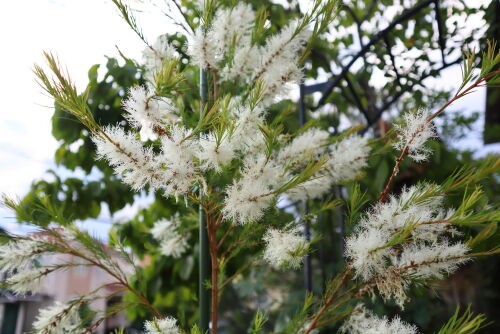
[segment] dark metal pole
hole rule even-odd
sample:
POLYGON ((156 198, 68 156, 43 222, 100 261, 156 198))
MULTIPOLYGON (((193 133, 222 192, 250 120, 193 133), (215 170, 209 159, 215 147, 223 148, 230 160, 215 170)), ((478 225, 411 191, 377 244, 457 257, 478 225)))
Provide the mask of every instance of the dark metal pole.
MULTIPOLYGON (((205 285, 205 284, 209 279, 210 275, 209 262, 209 255, 208 238, 205 213, 201 205, 199 206, 199 238, 200 242, 199 253, 199 310, 200 314, 199 325, 202 333, 206 333, 209 329, 209 309, 210 301, 209 292, 205 285)), ((202 117, 205 104, 207 100, 207 74, 204 69, 200 69, 200 95, 201 99, 200 104, 200 118, 202 117)))
MULTIPOLYGON (((340 244, 340 254, 339 258, 341 261, 344 257, 345 247, 345 239, 344 241, 345 235, 345 221, 342 206, 341 206, 337 208, 337 219, 339 223, 339 227, 340 241, 339 246, 340 244)), ((341 186, 336 185, 334 188, 335 193, 335 197, 338 199, 343 200, 342 190, 341 186)))
MULTIPOLYGON (((312 292, 312 271, 311 258, 308 253, 304 258, 304 285, 307 292, 312 292)), ((299 121, 301 126, 304 126, 306 120, 305 99, 304 84, 300 84, 299 113, 299 121)), ((309 242, 311 239, 310 225, 308 220, 306 220, 304 226, 304 234, 307 241, 309 242)), ((306 215, 308 214, 308 204, 306 199, 303 203, 303 214, 306 215)))

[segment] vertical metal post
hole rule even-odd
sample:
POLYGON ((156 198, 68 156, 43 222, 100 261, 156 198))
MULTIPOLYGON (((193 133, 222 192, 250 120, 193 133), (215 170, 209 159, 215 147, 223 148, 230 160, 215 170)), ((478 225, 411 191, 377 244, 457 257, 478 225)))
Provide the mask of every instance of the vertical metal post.
MULTIPOLYGON (((340 250, 340 254, 339 258, 341 262, 342 260, 344 255, 345 249, 345 240, 344 242, 345 234, 345 222, 344 215, 342 211, 342 206, 341 206, 337 208, 338 216, 337 214, 337 219, 339 223, 340 243, 339 242, 340 250)), ((335 193, 335 197, 338 199, 343 200, 342 190, 341 186, 336 185, 334 188, 335 193)))
MULTIPOLYGON (((311 258, 308 253, 304 258, 304 285, 307 292, 312 292, 312 271, 311 258)), ((304 85, 302 82, 299 87, 300 91, 299 104, 299 121, 301 126, 305 126, 304 125, 306 121, 305 98, 304 85)), ((305 220, 304 229, 304 234, 307 241, 311 241, 311 235, 309 222, 305 220)), ((303 203, 303 214, 306 215, 308 214, 308 203, 306 199, 303 203)))
MULTIPOLYGON (((199 238, 200 242, 199 253, 199 313, 200 311, 199 326, 203 334, 209 330, 209 309, 210 301, 209 292, 205 285, 205 284, 209 279, 210 275, 209 262, 209 255, 208 238, 205 213, 201 205, 199 206, 199 238)), ((204 69, 200 69, 200 95, 201 99, 200 104, 200 119, 203 115, 203 111, 207 98, 207 74, 204 69)))

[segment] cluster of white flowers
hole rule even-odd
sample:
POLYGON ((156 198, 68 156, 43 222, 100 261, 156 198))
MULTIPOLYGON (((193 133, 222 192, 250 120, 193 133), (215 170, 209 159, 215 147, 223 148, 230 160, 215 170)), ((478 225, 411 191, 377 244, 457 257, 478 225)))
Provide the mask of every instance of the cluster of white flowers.
POLYGON ((231 142, 235 149, 241 151, 243 156, 259 154, 256 152, 262 152, 265 146, 264 142, 264 138, 259 128, 264 124, 265 112, 263 108, 259 106, 257 106, 253 109, 240 103, 236 98, 231 107, 231 117, 234 123, 234 130, 231 137, 231 142))
MULTIPOLYGON (((196 134, 178 124, 180 113, 172 99, 156 96, 155 90, 149 86, 138 86, 131 89, 123 105, 132 126, 140 130, 140 136, 143 141, 151 140, 159 142, 160 154, 149 145, 142 143, 135 132, 127 132, 119 127, 104 128, 104 134, 94 137, 99 157, 106 159, 122 177, 134 190, 141 190, 147 185, 153 190, 163 190, 166 196, 184 196, 198 185, 205 189, 205 179, 201 173, 211 170, 219 173, 236 158, 243 160, 240 175, 224 191, 225 195, 223 213, 226 220, 241 223, 259 220, 269 206, 273 203, 283 186, 301 172, 303 165, 326 156, 328 162, 323 170, 311 178, 295 185, 296 189, 287 187, 289 198, 315 198, 324 195, 333 182, 356 176, 361 168, 365 166, 368 150, 365 139, 350 137, 335 145, 329 146, 329 133, 313 127, 287 143, 280 150, 266 155, 266 137, 261 130, 265 123, 266 109, 277 96, 285 92, 287 84, 299 81, 301 70, 297 64, 300 49, 311 34, 302 21, 293 21, 277 34, 268 38, 264 45, 255 44, 252 35, 256 17, 251 5, 239 3, 233 8, 220 8, 214 16, 214 22, 205 30, 199 29, 190 39, 189 52, 192 61, 200 67, 217 69, 221 80, 238 80, 246 84, 253 84, 262 79, 264 89, 254 88, 256 96, 254 103, 249 103, 250 97, 232 96, 227 105, 227 129, 196 134), (244 57, 236 56, 242 52, 248 55, 244 57)), ((169 58, 178 59, 179 55, 168 42, 166 37, 162 35, 153 46, 145 49, 143 56, 146 69, 151 73, 160 70, 169 58)))
POLYGON ((195 182, 204 183, 194 162, 196 141, 190 138, 190 130, 176 125, 169 128, 170 134, 161 138, 161 153, 156 155, 151 147, 145 147, 136 137, 134 133, 125 131, 120 127, 108 127, 103 130, 111 141, 106 138, 94 136, 93 139, 97 147, 97 153, 99 157, 107 160, 114 169, 116 173, 122 175, 123 181, 128 184, 135 190, 140 190, 148 183, 152 189, 163 189, 168 197, 172 195, 176 196, 186 194, 195 182))
POLYGON ((255 157, 251 156, 245 159, 243 168, 241 172, 241 177, 226 188, 226 199, 225 197, 223 212, 226 219, 238 223, 243 224, 248 222, 257 221, 262 218, 264 212, 271 204, 274 198, 274 192, 281 183, 283 178, 283 169, 274 161, 261 154, 255 157))
MULTIPOLYGON (((344 181, 348 181, 358 177, 361 171, 367 164, 367 159, 370 152, 370 148, 368 144, 368 139, 360 136, 353 135, 343 139, 336 143, 327 147, 322 147, 327 140, 326 136, 319 140, 313 140, 313 138, 304 138, 311 139, 310 143, 311 147, 318 145, 316 153, 320 154, 324 153, 328 160, 323 170, 321 171, 311 179, 288 191, 286 194, 290 200, 295 201, 320 198, 330 191, 332 185, 344 181)), ((294 152, 303 161, 308 161, 297 152, 294 152)), ((323 131, 317 131, 318 135, 325 135, 328 133, 323 131)))
MULTIPOLYGON (((225 73, 224 77, 230 77, 234 79, 239 75, 232 71, 227 67, 223 69, 221 67, 230 55, 232 50, 234 61, 238 61, 236 55, 239 49, 251 45, 251 34, 253 23, 255 20, 255 13, 249 4, 244 4, 240 3, 233 8, 222 8, 217 11, 214 16, 215 18, 210 28, 205 31, 201 28, 198 29, 190 42, 188 50, 193 62, 203 68, 211 67, 220 69, 225 73)), ((253 64, 246 64, 241 70, 253 64)))
POLYGON ((178 53, 175 49, 168 41, 167 35, 163 35, 158 37, 155 43, 150 47, 146 47, 143 53, 143 63, 146 70, 147 78, 151 80, 154 73, 162 67, 164 61, 166 60, 178 58, 178 53))
POLYGON ((215 15, 212 25, 213 28, 207 31, 207 38, 211 43, 211 48, 214 49, 214 54, 215 60, 211 63, 215 66, 219 63, 224 61, 230 54, 232 48, 237 48, 251 44, 251 33, 255 19, 255 14, 250 4, 245 4, 241 3, 232 8, 221 8, 215 15))
POLYGON ((327 164, 327 168, 332 179, 332 182, 346 181, 351 180, 359 176, 360 171, 367 165, 367 159, 370 152, 370 148, 368 144, 368 138, 355 135, 346 138, 338 142, 330 147, 330 158, 327 164))
POLYGON ((161 137, 162 153, 158 156, 161 166, 165 169, 163 172, 163 184, 166 194, 182 195, 188 193, 192 185, 197 181, 204 185, 204 179, 199 175, 199 171, 194 160, 197 149, 198 141, 192 137, 191 130, 179 126, 175 126, 170 129, 170 135, 161 137))
POLYGON ((193 62, 203 68, 217 68, 222 74, 221 80, 233 80, 239 77, 247 82, 254 82, 258 79, 262 79, 266 87, 263 102, 267 105, 273 102, 277 97, 285 95, 288 91, 289 83, 301 81, 302 71, 297 62, 297 54, 310 36, 310 30, 302 28, 297 20, 283 28, 281 32, 269 38, 265 46, 259 46, 252 41, 252 30, 255 19, 255 13, 249 4, 238 4, 233 9, 219 9, 215 15, 215 19, 211 26, 205 31, 198 29, 190 41, 188 52, 193 62))
POLYGON ((180 334, 181 332, 177 324, 177 320, 172 317, 168 317, 161 319, 155 319, 151 321, 146 321, 144 325, 144 329, 146 334, 180 334))
POLYGON ((262 79, 264 81, 266 88, 264 103, 272 103, 278 97, 286 95, 289 91, 290 85, 288 84, 299 82, 302 78, 302 71, 297 62, 297 54, 309 38, 311 32, 307 29, 297 30, 299 25, 299 21, 294 21, 289 24, 278 34, 271 37, 265 46, 259 49, 260 57, 259 65, 254 70, 250 80, 262 79))
POLYGON ((40 252, 46 248, 41 240, 33 236, 32 238, 13 241, 0 245, 0 273, 7 273, 12 272, 15 270, 23 270, 31 266, 33 260, 37 255, 40 252))
POLYGON ((285 193, 288 200, 295 202, 298 201, 303 201, 309 199, 316 199, 320 198, 326 194, 331 190, 332 184, 332 180, 328 175, 323 173, 319 173, 319 174, 295 187, 289 190, 285 193))
POLYGON ((28 293, 35 293, 39 291, 40 287, 40 279, 48 273, 48 269, 38 268, 34 268, 34 262, 42 251, 46 251, 47 247, 37 236, 32 238, 12 241, 0 246, 0 275, 7 276, 6 282, 12 292, 18 295, 24 295, 28 293))
POLYGON ((328 141, 330 134, 326 131, 316 128, 312 128, 294 138, 290 143, 280 150, 278 157, 278 161, 287 161, 291 163, 306 162, 318 157, 326 151, 328 141))
POLYGON ((412 280, 419 279, 442 278, 444 274, 449 274, 455 271, 459 265, 467 261, 466 255, 469 249, 466 245, 460 242, 452 243, 449 239, 456 231, 448 221, 454 211, 442 209, 443 198, 439 195, 430 191, 431 185, 420 184, 403 190, 399 196, 392 196, 387 203, 379 203, 361 219, 354 234, 346 239, 346 254, 358 277, 368 280, 377 275, 377 287, 382 296, 387 299, 392 298, 402 307, 407 297, 405 291, 412 280))
POLYGON ((385 317, 379 317, 368 310, 362 305, 358 305, 352 314, 343 325, 340 331, 343 333, 352 334, 417 334, 418 330, 416 326, 404 322, 397 316, 391 320, 390 320, 385 317))
POLYGON ((39 314, 33 324, 33 328, 36 333, 56 334, 73 333, 78 333, 81 328, 80 326, 82 321, 80 317, 78 308, 74 305, 70 305, 57 302, 55 304, 47 308, 39 310, 39 314))
POLYGON ((178 111, 172 101, 168 98, 155 96, 155 94, 151 87, 138 85, 130 88, 127 99, 123 101, 123 107, 127 112, 126 117, 132 126, 140 129, 140 136, 142 141, 153 140, 159 138, 154 129, 163 129, 168 125, 179 121, 178 111))
POLYGON ((234 145, 232 145, 232 140, 228 140, 229 134, 225 133, 219 138, 212 132, 201 137, 199 141, 200 149, 197 154, 198 158, 202 164, 201 168, 204 170, 212 169, 218 172, 222 172, 222 167, 228 164, 234 158, 236 153, 234 145))
POLYGON ((404 114, 404 121, 402 125, 396 125, 395 127, 398 133, 397 141, 393 145, 395 149, 400 150, 406 149, 409 157, 417 162, 426 161, 432 151, 424 145, 428 140, 436 135, 434 125, 429 121, 430 113, 427 109, 420 109, 416 112, 404 114))
POLYGON ((12 274, 7 278, 6 282, 9 287, 11 291, 18 295, 25 295, 29 293, 36 293, 40 291, 41 285, 41 278, 48 274, 49 270, 42 268, 25 268, 12 274))
POLYGON ((292 227, 282 230, 271 228, 267 230, 264 236, 265 248, 263 255, 264 260, 266 261, 275 268, 290 268, 295 269, 300 267, 302 263, 303 257, 309 248, 309 243, 301 233, 299 226, 292 227))
POLYGON ((156 222, 151 230, 153 237, 160 242, 161 253, 166 256, 171 256, 175 258, 179 258, 187 249, 189 247, 188 242, 189 236, 188 232, 183 234, 179 233, 178 229, 181 224, 180 217, 176 215, 168 219, 163 219, 156 222))
POLYGON ((329 158, 323 169, 309 179, 286 191, 285 195, 288 199, 293 201, 318 198, 326 194, 334 183, 356 177, 364 166, 365 168, 369 152, 368 140, 358 136, 351 136, 344 139, 334 145, 328 146, 328 132, 318 129, 310 129, 294 139, 275 154, 270 157, 249 155, 245 160, 241 177, 226 189, 227 196, 225 200, 224 214, 226 218, 241 223, 259 220, 263 215, 265 210, 271 204, 279 187, 294 176, 293 170, 300 171, 302 166, 323 156, 329 158))
POLYGON ((163 177, 160 171, 160 165, 154 156, 151 148, 145 148, 140 141, 136 139, 136 135, 130 132, 126 132, 122 127, 109 127, 104 129, 108 138, 93 136, 92 138, 97 148, 97 154, 99 158, 106 159, 113 168, 117 174, 121 175, 124 183, 128 184, 135 190, 139 190, 149 183, 154 189, 161 186, 163 177))

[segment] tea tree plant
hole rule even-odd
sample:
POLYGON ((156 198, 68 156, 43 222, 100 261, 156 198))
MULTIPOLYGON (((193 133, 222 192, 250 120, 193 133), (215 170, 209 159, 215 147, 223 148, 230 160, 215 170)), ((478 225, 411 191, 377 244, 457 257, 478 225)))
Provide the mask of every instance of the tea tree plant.
MULTIPOLYGON (((265 261, 275 270, 292 270, 300 267, 303 257, 314 248, 315 240, 309 241, 301 234, 301 225, 307 220, 313 222, 312 214, 295 221, 264 221, 275 209, 277 201, 321 200, 335 184, 354 182, 368 165, 367 160, 371 154, 396 154, 394 168, 378 200, 360 216, 349 217, 357 226, 346 241, 346 264, 344 270, 328 282, 324 294, 318 298, 307 294, 301 311, 293 315, 283 333, 311 333, 335 323, 343 323, 341 330, 347 333, 418 333, 417 327, 395 319, 380 318, 363 306, 362 299, 378 293, 385 301, 395 301, 402 309, 409 298, 409 288, 414 285, 424 286, 434 280, 444 278, 475 257, 498 253, 498 248, 474 253, 474 247, 493 233, 500 212, 487 203, 477 182, 500 170, 500 162, 492 159, 478 169, 463 167, 441 184, 419 183, 394 194, 392 185, 404 160, 425 161, 432 152, 425 144, 437 135, 432 121, 451 104, 497 77, 500 58, 493 42, 484 53, 480 71, 475 71, 475 57, 467 52, 463 66, 463 82, 458 92, 437 111, 426 110, 408 111, 399 125, 383 139, 374 141, 356 134, 356 127, 336 137, 310 123, 294 133, 286 129, 287 110, 271 114, 302 76, 302 64, 307 58, 309 43, 326 29, 335 14, 336 1, 314 1, 305 15, 290 23, 275 34, 269 34, 265 12, 242 3, 227 8, 207 0, 200 9, 200 27, 191 27, 184 22, 188 43, 188 63, 163 36, 151 44, 141 31, 129 7, 119 0, 114 0, 124 19, 146 44, 143 64, 147 83, 130 89, 123 104, 124 113, 132 126, 130 132, 119 125, 104 127, 94 120, 87 103, 87 91, 79 93, 55 56, 45 53, 48 69, 36 64, 35 73, 43 89, 53 97, 56 103, 77 118, 92 133, 99 157, 109 163, 125 184, 138 191, 147 187, 182 202, 188 207, 201 207, 205 217, 211 268, 209 286, 211 293, 211 334, 218 331, 220 296, 237 275, 244 275, 249 266, 242 266, 235 275, 226 276, 226 269, 236 255, 249 249, 259 255, 254 261, 265 261), (457 208, 446 207, 445 197, 465 188, 471 189, 457 208), (198 70, 202 73, 200 98, 186 103, 181 97, 186 90, 198 85, 198 70), (460 231, 461 225, 484 229, 465 242, 460 231)), ((90 333, 108 317, 124 309, 140 305, 149 311, 151 318, 144 325, 145 333, 181 333, 191 326, 158 311, 139 289, 133 286, 121 263, 99 242, 67 221, 62 210, 52 204, 49 197, 41 197, 40 207, 54 224, 47 226, 38 224, 43 233, 26 236, 13 236, 10 242, 0 247, 0 271, 9 277, 2 283, 17 294, 36 293, 42 278, 58 270, 80 265, 99 267, 113 278, 113 284, 135 295, 137 304, 125 302, 107 310, 94 310, 85 316, 78 310, 101 296, 105 285, 63 304, 57 304, 41 311, 34 325, 35 331, 41 333, 90 333), (68 254, 80 260, 39 267, 37 259, 44 254, 68 254)), ((151 230, 164 256, 179 258, 188 251, 193 228, 178 214, 158 221, 151 230)), ((468 309, 461 317, 458 311, 439 333, 473 333, 484 325, 485 317, 472 315, 468 309)), ((4 198, 4 202, 24 221, 38 225, 30 211, 12 199, 4 198)), ((265 313, 258 311, 249 329, 252 333, 262 332, 266 321, 265 313)), ((131 268, 136 268, 137 261, 131 258, 120 240, 112 239, 113 243, 131 268)), ((365 200, 359 192, 348 203, 350 213, 357 213, 365 200)), ((193 325, 190 333, 200 333, 200 329, 193 325)))

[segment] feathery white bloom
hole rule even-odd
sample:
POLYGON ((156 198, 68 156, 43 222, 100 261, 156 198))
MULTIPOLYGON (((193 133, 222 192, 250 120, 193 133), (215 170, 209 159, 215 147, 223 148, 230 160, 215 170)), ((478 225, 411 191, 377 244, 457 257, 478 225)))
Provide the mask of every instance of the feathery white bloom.
POLYGON ((178 58, 178 54, 174 47, 169 44, 167 35, 162 35, 157 38, 151 49, 149 46, 145 48, 142 55, 143 59, 143 63, 150 75, 161 68, 162 64, 165 59, 178 58))
POLYGON ((329 132, 316 128, 311 128, 296 137, 288 144, 279 151, 277 161, 287 161, 291 163, 297 162, 306 163, 310 160, 316 158, 325 151, 327 142, 329 136, 329 132))
POLYGON ((393 262, 397 268, 407 268, 406 273, 412 277, 423 279, 441 279, 457 270, 460 265, 469 261, 470 259, 465 257, 470 250, 468 246, 460 242, 453 244, 446 241, 433 243, 429 245, 422 242, 405 246, 400 254, 393 262))
POLYGON ((377 316, 360 304, 340 329, 342 333, 353 334, 417 334, 418 330, 416 326, 404 322, 397 316, 391 320, 389 320, 385 317, 381 318, 377 316))
POLYGON ((160 167, 155 158, 151 149, 143 146, 141 142, 136 139, 135 134, 129 132, 125 132, 121 127, 108 127, 103 130, 116 145, 105 139, 100 137, 94 136, 92 138, 97 147, 97 154, 99 158, 107 160, 114 169, 115 173, 121 175, 124 183, 128 184, 135 190, 141 190, 148 182, 153 189, 158 188, 162 185, 162 176, 160 172, 160 167))
POLYGON ((453 212, 452 210, 445 210, 442 208, 443 202, 443 196, 433 196, 426 198, 421 197, 431 186, 424 183, 404 188, 399 196, 391 196, 388 202, 383 203, 379 203, 370 211, 363 218, 359 225, 362 226, 371 226, 377 228, 383 228, 391 233, 410 224, 417 224, 416 228, 412 235, 415 239, 431 241, 436 241, 439 236, 445 232, 456 233, 453 227, 444 222, 453 212), (444 221, 440 224, 421 224, 435 221, 444 221))
POLYGON ((140 136, 142 141, 152 140, 156 140, 158 136, 155 132, 155 128, 164 128, 166 125, 177 122, 179 119, 178 112, 172 101, 168 98, 155 96, 154 92, 149 86, 148 88, 138 85, 131 88, 128 93, 128 97, 123 102, 124 109, 128 112, 125 116, 130 122, 133 127, 140 128, 140 136))
POLYGON ((160 242, 161 253, 166 256, 171 256, 175 258, 179 258, 187 249, 189 245, 188 244, 189 234, 183 234, 179 233, 178 228, 181 224, 180 217, 177 214, 169 219, 163 219, 156 222, 151 230, 153 237, 160 242))
POLYGON ((395 125, 395 127, 398 132, 398 136, 397 140, 394 144, 393 147, 398 150, 403 150, 406 148, 408 151, 408 156, 412 158, 414 161, 419 162, 427 160, 431 151, 425 144, 428 139, 435 137, 435 129, 432 123, 428 121, 430 114, 427 109, 420 109, 416 112, 404 114, 404 120, 403 125, 395 125))
POLYGON ((390 254, 390 248, 384 247, 388 241, 390 234, 386 231, 374 228, 366 228, 359 231, 346 239, 345 246, 345 255, 350 259, 357 276, 361 276, 363 279, 367 279, 374 274, 386 272, 386 259, 390 254))
POLYGON ((192 63, 202 68, 215 67, 216 65, 216 58, 214 44, 209 35, 204 33, 201 27, 196 30, 194 34, 189 41, 188 48, 188 54, 190 55, 192 63))
POLYGON ((326 165, 333 179, 333 182, 352 180, 358 176, 362 168, 366 167, 367 163, 367 159, 370 151, 368 144, 368 139, 360 136, 352 135, 331 146, 330 150, 330 158, 326 165))
POLYGON ((316 199, 321 197, 329 192, 333 183, 331 176, 326 174, 319 174, 314 176, 310 179, 292 188, 285 193, 288 199, 293 202, 298 201, 310 199, 316 199))
POLYGON ((180 334, 181 332, 177 324, 177 320, 172 317, 165 317, 167 318, 159 319, 156 318, 152 321, 146 321, 144 325, 145 333, 148 334, 180 334))
POLYGON ((260 107, 252 109, 250 107, 239 104, 239 101, 235 101, 231 109, 231 117, 234 121, 234 130, 231 139, 231 143, 235 145, 235 149, 239 150, 246 156, 250 154, 254 154, 256 152, 262 152, 265 147, 264 137, 260 130, 260 126, 264 124, 265 111, 260 107))
POLYGON ((28 293, 35 293, 39 292, 40 288, 40 281, 43 276, 47 275, 48 271, 47 269, 39 268, 24 268, 24 269, 12 275, 7 278, 6 282, 12 292, 17 295, 25 295, 28 293))
POLYGON ((281 231, 273 228, 268 229, 263 238, 266 245, 263 256, 264 260, 270 264, 275 268, 289 268, 296 269, 300 267, 302 263, 303 257, 309 248, 309 244, 301 234, 300 229, 297 225, 296 227, 286 230, 281 231))
POLYGON ((311 32, 305 28, 297 33, 298 21, 295 20, 290 23, 277 34, 269 38, 262 50, 261 62, 261 66, 255 69, 254 72, 256 79, 260 77, 273 66, 282 66, 291 63, 295 63, 298 57, 298 53, 310 36, 311 32))
POLYGON ((421 184, 404 189, 400 195, 390 197, 389 202, 379 203, 362 217, 354 233, 346 241, 346 255, 351 262, 357 276, 366 280, 377 274, 377 288, 383 298, 388 299, 393 298, 402 308, 407 298, 405 292, 414 279, 423 279, 440 278, 455 271, 459 265, 467 261, 466 255, 469 249, 462 243, 451 244, 446 236, 456 234, 455 229, 449 224, 447 218, 454 212, 442 209, 443 199, 432 185, 421 184), (395 239, 402 230, 409 234, 399 235, 404 238, 394 244, 395 239))
POLYGON ((228 81, 232 80, 241 79, 245 80, 246 82, 250 81, 251 75, 254 69, 259 65, 260 61, 260 57, 259 48, 254 45, 247 45, 236 48, 232 62, 226 65, 221 72, 221 79, 224 81, 228 81))
POLYGON ((306 42, 310 36, 311 32, 307 29, 297 30, 299 25, 298 21, 294 21, 283 28, 281 32, 269 38, 265 46, 260 49, 261 57, 260 64, 254 69, 252 81, 262 78, 266 87, 265 102, 267 104, 278 95, 286 93, 287 83, 299 81, 302 75, 301 71, 297 64, 298 52, 306 42))
POLYGON ((226 220, 231 220, 235 223, 243 224, 252 221, 257 221, 262 218, 264 212, 271 204, 274 197, 273 191, 281 181, 282 177, 282 169, 273 161, 267 159, 263 154, 256 157, 250 156, 245 160, 240 179, 236 180, 226 188, 226 196, 224 203, 223 213, 226 220))
POLYGON ((223 166, 228 164, 235 156, 235 148, 227 134, 222 135, 222 139, 218 141, 214 133, 209 133, 205 135, 202 135, 199 142, 201 150, 196 153, 202 164, 202 169, 212 169, 217 172, 221 172, 223 166))
POLYGON ((35 238, 30 239, 11 241, 0 246, 0 273, 8 273, 17 270, 23 270, 31 264, 34 257, 40 252, 45 249, 43 242, 35 238))
POLYGON ((290 62, 290 63, 277 64, 268 68, 262 75, 261 77, 264 83, 265 91, 263 95, 262 104, 265 106, 269 106, 279 101, 280 99, 288 97, 290 93, 302 79, 303 75, 302 69, 295 63, 290 62))
POLYGON ((172 126, 170 130, 170 135, 162 137, 161 141, 162 147, 162 152, 158 159, 161 165, 165 170, 163 173, 163 186, 166 195, 172 195, 176 196, 188 193, 193 184, 198 181, 204 184, 202 177, 198 174, 198 170, 195 164, 194 159, 197 147, 197 142, 191 135, 192 130, 177 126, 172 126))
POLYGON ((82 321, 79 315, 78 308, 74 305, 69 305, 57 302, 55 304, 45 309, 41 309, 33 325, 33 327, 36 333, 57 334, 77 333, 82 321))
POLYGON ((250 4, 239 3, 234 8, 224 8, 220 9, 215 13, 213 21, 210 28, 207 33, 211 42, 213 42, 212 47, 216 49, 216 61, 218 62, 222 61, 230 50, 231 46, 237 47, 235 48, 251 44, 251 35, 253 23, 255 19, 255 13, 250 4))

